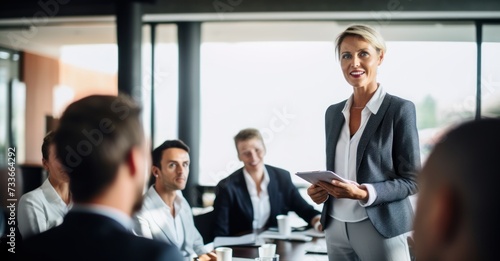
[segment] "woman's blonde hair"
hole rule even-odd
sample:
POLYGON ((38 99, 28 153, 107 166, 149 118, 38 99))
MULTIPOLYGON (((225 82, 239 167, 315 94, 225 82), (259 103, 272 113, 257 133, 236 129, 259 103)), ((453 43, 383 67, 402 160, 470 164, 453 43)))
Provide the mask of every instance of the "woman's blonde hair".
POLYGON ((338 57, 340 57, 340 46, 344 39, 348 36, 355 36, 363 39, 372 45, 377 51, 380 55, 381 50, 384 54, 386 51, 386 47, 385 42, 382 36, 378 31, 368 25, 356 24, 350 26, 341 33, 339 35, 336 39, 336 45, 335 49, 338 57))

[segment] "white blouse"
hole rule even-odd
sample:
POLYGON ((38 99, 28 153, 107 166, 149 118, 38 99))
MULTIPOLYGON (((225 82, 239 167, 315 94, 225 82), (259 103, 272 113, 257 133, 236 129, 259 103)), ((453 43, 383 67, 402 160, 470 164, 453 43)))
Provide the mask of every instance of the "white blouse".
MULTIPOLYGON (((357 177, 356 166, 358 145, 367 123, 371 115, 377 113, 385 97, 386 93, 380 85, 361 113, 361 120, 359 128, 354 135, 350 137, 349 123, 351 106, 353 97, 351 96, 347 101, 342 112, 345 118, 345 122, 340 133, 336 148, 335 161, 335 172, 345 178, 353 181, 357 181, 357 177)), ((369 197, 366 203, 360 201, 344 198, 332 200, 333 206, 329 208, 329 215, 337 220, 345 222, 357 222, 368 218, 365 207, 370 206, 375 200, 377 195, 373 185, 365 183, 369 197)))
POLYGON ((67 205, 61 198, 51 184, 47 178, 42 185, 34 190, 25 194, 20 198, 18 210, 18 227, 23 239, 27 238, 45 231, 51 228, 61 224, 65 215, 71 207, 71 204, 67 205))

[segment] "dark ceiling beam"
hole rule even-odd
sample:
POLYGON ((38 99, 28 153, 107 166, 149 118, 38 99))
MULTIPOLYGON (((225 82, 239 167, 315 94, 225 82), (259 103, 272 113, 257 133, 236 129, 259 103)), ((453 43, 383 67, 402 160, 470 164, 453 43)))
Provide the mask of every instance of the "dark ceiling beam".
POLYGON ((0 11, 0 19, 7 18, 25 18, 30 19, 34 17, 40 17, 44 15, 49 18, 53 17, 70 16, 106 15, 114 15, 115 11, 115 1, 107 0, 100 1, 98 0, 2 0, 0 11))
POLYGON ((306 1, 302 0, 208 0, 204 1, 174 0, 159 0, 155 7, 151 6, 145 8, 145 14, 156 13, 210 13, 223 11, 228 12, 330 12, 364 12, 393 10, 394 11, 491 11, 500 10, 500 1, 496 0, 478 0, 474 1, 466 0, 359 0, 355 1, 337 0, 310 0, 306 1))
MULTIPOLYGON (((221 13, 270 12, 392 12, 447 11, 500 11, 500 1, 496 0, 371 0, 346 1, 342 0, 310 0, 306 1, 302 0, 156 0, 136 0, 146 3, 143 10, 145 14, 167 14, 190 13, 221 13)), ((0 11, 0 19, 11 18, 28 18, 44 13, 50 17, 61 16, 115 15, 114 0, 2 0, 0 11)))

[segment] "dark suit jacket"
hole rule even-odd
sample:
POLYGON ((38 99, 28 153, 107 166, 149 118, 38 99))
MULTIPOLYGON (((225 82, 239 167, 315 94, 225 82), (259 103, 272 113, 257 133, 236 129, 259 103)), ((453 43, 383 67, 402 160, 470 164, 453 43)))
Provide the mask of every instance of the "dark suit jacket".
MULTIPOLYGON (((418 189, 416 180, 417 172, 420 167, 420 156, 418 134, 416 126, 416 116, 414 104, 411 102, 387 93, 376 115, 371 115, 364 130, 358 146, 356 163, 357 169, 357 183, 369 183, 373 185, 377 193, 377 197, 374 203, 366 209, 368 217, 380 234, 387 238, 393 237, 412 230, 413 210, 408 196, 416 193, 418 189)), ((325 118, 327 169, 334 171, 336 147, 340 132, 345 122, 342 112, 346 101, 328 107, 325 118)), ((326 220, 333 197, 330 197, 324 205, 321 221, 324 227, 328 226, 326 220)))
POLYGON ((124 261, 155 260, 184 261, 177 247, 172 246, 165 243, 136 236, 129 232, 121 224, 110 218, 102 215, 76 211, 70 211, 66 216, 62 224, 35 236, 31 237, 24 242, 21 260, 52 261, 62 261, 73 260, 90 261, 88 260, 101 261, 117 260, 124 261))
MULTIPOLYGON (((252 231, 252 224, 254 215, 253 208, 250 197, 244 177, 243 167, 219 182, 215 189, 216 197, 214 203, 214 217, 215 223, 214 236, 232 236, 239 235, 252 231)), ((266 227, 277 226, 276 216, 280 214, 286 214, 290 211, 294 211, 309 224, 312 218, 320 213, 316 210, 304 200, 291 180, 290 173, 285 170, 271 166, 265 165, 270 179, 268 190, 271 209, 270 217, 267 222, 266 227)))

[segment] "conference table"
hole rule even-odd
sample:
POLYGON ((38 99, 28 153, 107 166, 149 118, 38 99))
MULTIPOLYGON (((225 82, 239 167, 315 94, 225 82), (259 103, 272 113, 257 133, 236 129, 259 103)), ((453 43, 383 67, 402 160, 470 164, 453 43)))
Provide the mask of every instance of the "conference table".
MULTIPOLYGON (((325 254, 311 253, 307 253, 306 250, 317 249, 325 249, 326 245, 325 238, 319 238, 315 237, 312 241, 305 242, 301 241, 296 241, 273 239, 266 239, 266 243, 276 243, 276 253, 280 255, 280 261, 328 261, 328 256, 325 254)), ((233 252, 233 261, 239 261, 254 260, 258 255, 258 246, 232 246, 233 252)))

